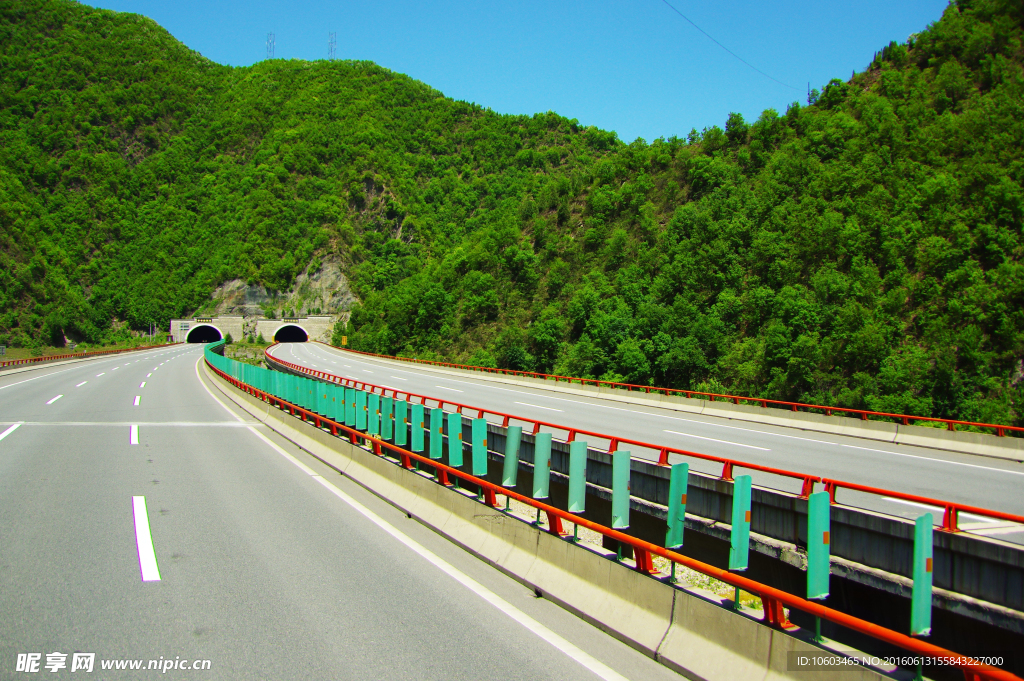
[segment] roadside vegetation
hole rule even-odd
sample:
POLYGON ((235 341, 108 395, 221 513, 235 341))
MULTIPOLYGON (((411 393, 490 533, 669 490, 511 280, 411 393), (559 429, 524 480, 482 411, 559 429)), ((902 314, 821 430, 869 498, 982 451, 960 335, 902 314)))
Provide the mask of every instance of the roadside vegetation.
POLYGON ((1024 235, 1024 9, 1012 0, 960 0, 913 38, 886 46, 849 80, 835 80, 783 111, 766 110, 753 122, 732 113, 725 122, 664 139, 626 144, 611 133, 557 115, 507 116, 449 98, 421 83, 366 62, 267 61, 244 69, 220 66, 187 49, 150 20, 57 0, 0 2, 0 343, 27 346, 107 339, 119 322, 136 331, 201 307, 218 284, 237 277, 281 292, 329 258, 340 259, 359 302, 335 332, 356 349, 632 382, 1024 426, 1024 235))

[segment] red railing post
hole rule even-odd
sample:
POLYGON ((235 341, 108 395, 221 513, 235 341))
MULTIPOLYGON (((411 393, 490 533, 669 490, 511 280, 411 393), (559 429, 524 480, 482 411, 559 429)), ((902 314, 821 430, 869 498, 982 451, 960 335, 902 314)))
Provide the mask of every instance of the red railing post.
POLYGON ((733 480, 733 461, 726 461, 723 466, 722 473, 720 477, 724 480, 733 480))
POLYGON ((952 504, 945 505, 944 511, 942 529, 949 532, 959 532, 958 521, 958 510, 956 506, 952 504))
POLYGON ((803 498, 809 497, 814 491, 814 487, 815 481, 813 477, 809 476, 803 479, 800 497, 803 498))
POLYGON ((775 598, 763 595, 761 595, 764 613, 764 621, 771 626, 777 628, 785 628, 793 626, 786 616, 782 602, 775 598))
POLYGON ((557 536, 562 536, 565 534, 563 528, 560 516, 554 514, 550 511, 546 511, 547 518, 549 527, 548 532, 557 536))
POLYGON ((640 573, 652 576, 658 574, 653 564, 653 559, 650 552, 647 549, 639 547, 633 547, 635 564, 635 570, 640 573))
POLYGON ((669 458, 668 460, 669 453, 667 448, 662 447, 659 454, 658 465, 665 466, 669 465, 669 458))

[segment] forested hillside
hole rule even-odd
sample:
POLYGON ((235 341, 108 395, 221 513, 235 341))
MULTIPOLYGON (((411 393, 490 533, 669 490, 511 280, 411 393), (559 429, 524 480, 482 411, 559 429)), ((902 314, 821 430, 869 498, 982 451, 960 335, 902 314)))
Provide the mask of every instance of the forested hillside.
POLYGON ((149 20, 55 0, 0 1, 0 343, 101 339, 119 319, 138 329, 197 308, 219 283, 237 276, 279 290, 327 257, 341 257, 359 300, 345 332, 359 349, 674 386, 711 388, 760 396, 1020 424, 1024 391, 1024 189, 1024 9, 1014 0, 960 1, 907 44, 891 43, 849 81, 834 80, 807 102, 745 122, 738 114, 699 133, 625 145, 612 134, 551 114, 504 116, 445 97, 426 86, 366 62, 267 61, 245 69, 218 66, 190 51, 149 20))

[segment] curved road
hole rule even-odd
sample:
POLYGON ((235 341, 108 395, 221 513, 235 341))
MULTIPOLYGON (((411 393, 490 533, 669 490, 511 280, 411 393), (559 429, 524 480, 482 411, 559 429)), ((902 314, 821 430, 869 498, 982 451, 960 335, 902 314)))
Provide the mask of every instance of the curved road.
POLYGON ((199 372, 202 346, 182 346, 0 376, 0 678, 20 677, 19 664, 50 678, 77 678, 74 653, 92 653, 95 678, 137 677, 141 672, 115 669, 138 660, 145 671, 153 659, 161 669, 140 674, 168 676, 216 679, 564 679, 677 678, 671 672, 509 579, 307 455, 230 404, 199 372), (210 669, 182 671, 180 664, 206 660, 210 669))
MULTIPOLYGON (((316 343, 291 343, 274 346, 270 353, 285 361, 370 383, 577 428, 858 483, 866 485, 1024 515, 1024 497, 1019 493, 1024 479, 1024 464, 915 446, 895 444, 686 413, 552 391, 539 387, 524 387, 495 382, 486 375, 467 371, 456 376, 405 362, 367 357, 316 343)), ((909 518, 931 511, 937 523, 941 523, 943 510, 890 498, 839 490, 838 502, 909 518)), ((1016 543, 1024 543, 1023 526, 961 513, 961 528, 1016 543)), ((753 483, 794 492, 799 491, 800 481, 752 471, 753 483)), ((691 469, 720 475, 721 465, 690 458, 691 469)), ((657 459, 656 451, 632 451, 634 456, 657 459)))

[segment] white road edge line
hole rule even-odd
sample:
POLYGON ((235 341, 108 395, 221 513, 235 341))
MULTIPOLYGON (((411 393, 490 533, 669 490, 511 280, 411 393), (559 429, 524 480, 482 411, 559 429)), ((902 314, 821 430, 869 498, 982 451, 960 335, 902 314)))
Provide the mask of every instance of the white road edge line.
POLYGON ((62 395, 64 394, 60 394, 46 402, 47 406, 55 402, 64 396, 62 395))
POLYGON ((15 423, 7 428, 3 433, 0 433, 0 440, 3 440, 5 438, 19 427, 20 427, 21 423, 15 423))
MULTIPOLYGON (((608 681, 626 681, 626 678, 518 609, 416 542, 342 491, 333 486, 318 474, 254 428, 250 426, 249 430, 284 457, 313 478, 333 494, 412 550, 518 623, 599 677, 608 681)), ((200 382, 209 394, 231 415, 242 420, 210 390, 200 378, 200 382)), ((198 375, 199 365, 197 361, 196 370, 198 375)))
POLYGON ((130 445, 139 445, 138 429, 138 425, 130 425, 130 445))
MULTIPOLYGON (((1019 471, 931 457, 870 448, 767 431, 751 428, 732 426, 689 418, 685 418, 635 409, 620 408, 594 402, 587 402, 527 392, 495 386, 482 379, 478 382, 462 381, 450 378, 444 378, 447 380, 504 392, 508 392, 579 404, 583 404, 609 410, 643 414, 652 417, 698 424, 706 426, 736 430, 775 437, 799 440, 841 447, 860 449, 891 455, 953 465, 1024 476, 1024 471, 1019 471)), ((422 378, 423 374, 391 367, 385 363, 390 368, 422 378)), ((902 446, 897 443, 891 443, 895 446, 902 446)))
POLYGON ((133 509, 135 530, 142 582, 161 581, 155 554, 148 519, 145 496, 133 496, 133 509))
POLYGON ((729 441, 701 436, 685 433, 665 429, 664 432, 681 436, 717 442, 737 446, 754 449, 765 451, 772 451, 768 448, 761 447, 729 441))

